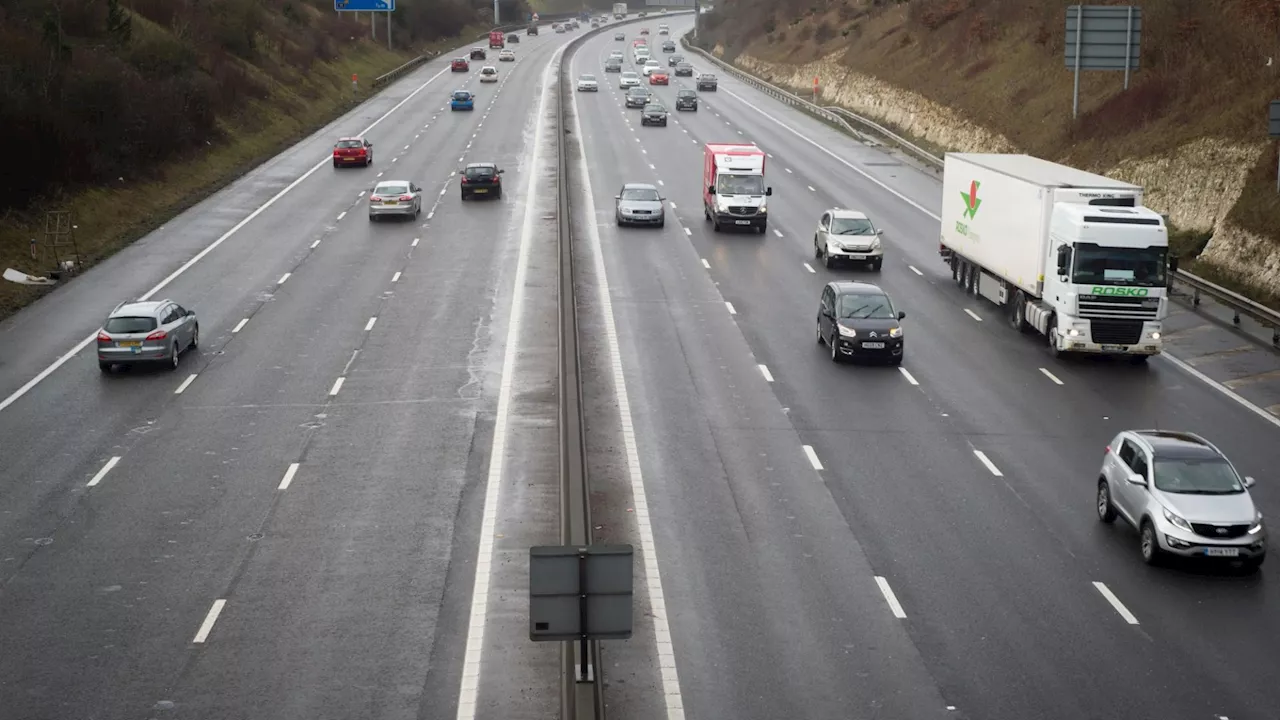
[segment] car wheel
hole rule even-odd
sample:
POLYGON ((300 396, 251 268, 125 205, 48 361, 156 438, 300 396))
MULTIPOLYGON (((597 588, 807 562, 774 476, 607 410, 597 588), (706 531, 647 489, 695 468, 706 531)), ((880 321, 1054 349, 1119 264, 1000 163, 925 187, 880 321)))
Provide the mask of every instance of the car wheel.
POLYGON ((109 362, 98 361, 98 365, 101 372, 109 374, 113 368, 113 364, 109 362))
POLYGON ((822 253, 822 249, 818 243, 817 237, 815 234, 814 243, 814 258, 821 258, 822 253))
POLYGON ((820 319, 816 323, 816 340, 817 344, 821 345, 826 341, 822 333, 822 329, 820 319))
POLYGON ((466 201, 468 196, 467 195, 464 190, 460 195, 461 201, 466 201))
POLYGON ((199 326, 197 323, 193 329, 192 339, 190 343, 189 348, 194 349, 198 348, 199 342, 199 326))
POLYGON ((832 334, 828 341, 828 344, 830 348, 830 356, 833 363, 841 363, 841 357, 838 348, 837 331, 833 330, 832 334))
POLYGON ((370 215, 369 213, 369 221, 372 223, 377 222, 377 216, 371 213, 370 215))
POLYGON ((624 226, 624 222, 621 216, 619 215, 615 215, 616 224, 619 228, 620 227, 624 226))
POLYGON ((335 168, 339 168, 341 164, 335 161, 333 164, 334 169, 335 168))
POLYGON ((1162 551, 1159 545, 1155 530, 1150 520, 1145 520, 1142 525, 1140 532, 1140 548, 1143 560, 1147 565, 1159 565, 1162 559, 1162 551))
POLYGON ((1263 563, 1265 559, 1265 555, 1242 560, 1242 570, 1246 573, 1252 573, 1257 571, 1263 563))
POLYGON ((904 354, 890 358, 890 364, 894 366, 901 366, 906 355, 904 354))
POLYGON ((1113 523, 1116 518, 1116 513, 1111 501, 1109 486, 1105 479, 1100 479, 1097 486, 1096 503, 1096 508, 1099 520, 1104 523, 1109 524, 1113 523))
POLYGON ((657 225, 659 228, 663 228, 665 225, 665 218, 662 218, 657 225))
POLYGON ((495 194, 495 199, 501 199, 502 197, 502 191, 503 190, 499 189, 498 190, 495 194))
POLYGON ((873 261, 871 264, 871 270, 874 272, 881 272, 882 261, 873 261))
POLYGON ((178 368, 180 360, 180 355, 177 343, 176 342, 171 345, 171 351, 168 364, 170 370, 175 370, 178 368))
POLYGON ((823 263, 825 268, 830 269, 834 268, 835 264, 835 261, 829 252, 823 251, 823 263))

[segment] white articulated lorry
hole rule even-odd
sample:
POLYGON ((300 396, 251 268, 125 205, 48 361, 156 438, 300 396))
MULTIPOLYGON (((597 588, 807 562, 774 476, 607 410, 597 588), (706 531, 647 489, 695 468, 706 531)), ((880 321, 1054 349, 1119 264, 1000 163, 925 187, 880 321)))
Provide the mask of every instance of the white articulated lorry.
POLYGON ((948 153, 945 157, 940 254, 951 266, 953 278, 966 292, 981 296, 1002 307, 1008 324, 1023 332, 1036 331, 1047 337, 1051 352, 1126 355, 1137 364, 1162 351, 1162 323, 1168 312, 1167 281, 1168 230, 1162 216, 1142 205, 1143 188, 1026 155, 948 153))

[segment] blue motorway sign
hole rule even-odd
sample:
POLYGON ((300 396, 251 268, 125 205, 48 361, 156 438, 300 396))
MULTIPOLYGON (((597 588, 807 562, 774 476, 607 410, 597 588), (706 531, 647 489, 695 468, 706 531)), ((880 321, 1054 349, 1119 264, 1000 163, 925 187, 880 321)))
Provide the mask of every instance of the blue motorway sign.
POLYGON ((386 12, 390 12, 395 10, 395 0, 335 0, 335 11, 354 11, 375 12, 379 11, 386 12))

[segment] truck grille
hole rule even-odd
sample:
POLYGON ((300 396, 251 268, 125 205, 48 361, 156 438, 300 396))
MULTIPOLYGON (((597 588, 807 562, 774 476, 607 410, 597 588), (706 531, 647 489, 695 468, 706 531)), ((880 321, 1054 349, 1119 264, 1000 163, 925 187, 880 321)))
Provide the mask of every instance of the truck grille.
POLYGON ((745 216, 752 216, 757 214, 757 208, 748 206, 730 206, 728 209, 730 215, 745 216))
POLYGON ((1083 295, 1079 297, 1079 317, 1090 319, 1102 318, 1107 319, 1149 321, 1157 319, 1159 312, 1159 299, 1155 298, 1083 295))
POLYGON ((1192 527, 1195 533, 1203 537, 1222 539, 1232 539, 1244 536, 1248 532, 1249 525, 1245 524, 1233 525, 1220 525, 1196 523, 1192 523, 1192 527), (1225 533, 1220 533, 1219 530, 1225 530, 1225 533))
POLYGON ((1097 344, 1114 345, 1136 345, 1141 340, 1143 325, 1142 321, 1135 321, 1100 319, 1091 319, 1091 326, 1092 341, 1097 344))

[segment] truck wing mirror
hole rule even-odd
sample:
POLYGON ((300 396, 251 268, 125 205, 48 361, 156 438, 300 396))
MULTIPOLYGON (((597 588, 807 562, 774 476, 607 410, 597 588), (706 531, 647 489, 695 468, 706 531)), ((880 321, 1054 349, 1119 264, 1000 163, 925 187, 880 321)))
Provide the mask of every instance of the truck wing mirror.
POLYGON ((714 185, 708 185, 707 190, 708 194, 715 195, 716 193, 714 185))
POLYGON ((772 194, 772 189, 773 188, 770 187, 766 188, 765 196, 771 196, 772 194))

